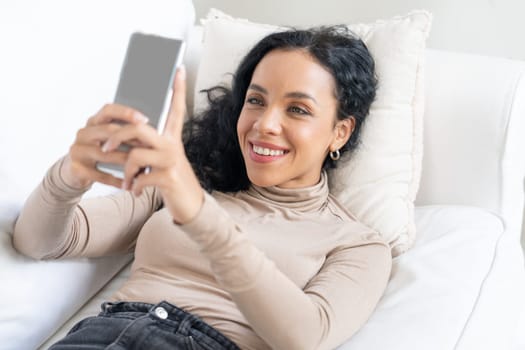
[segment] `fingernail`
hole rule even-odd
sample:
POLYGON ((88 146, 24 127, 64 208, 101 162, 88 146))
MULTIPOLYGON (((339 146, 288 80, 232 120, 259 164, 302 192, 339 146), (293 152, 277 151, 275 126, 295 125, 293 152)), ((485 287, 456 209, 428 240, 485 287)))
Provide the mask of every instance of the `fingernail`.
POLYGON ((184 65, 180 65, 178 69, 180 78, 181 79, 185 80, 186 78, 186 70, 184 65))
POLYGON ((137 112, 138 113, 134 113, 134 118, 135 120, 140 122, 147 123, 149 120, 149 118, 148 118, 142 114, 137 112))
POLYGON ((105 153, 107 153, 109 150, 109 140, 105 142, 104 143, 101 148, 101 151, 105 153))

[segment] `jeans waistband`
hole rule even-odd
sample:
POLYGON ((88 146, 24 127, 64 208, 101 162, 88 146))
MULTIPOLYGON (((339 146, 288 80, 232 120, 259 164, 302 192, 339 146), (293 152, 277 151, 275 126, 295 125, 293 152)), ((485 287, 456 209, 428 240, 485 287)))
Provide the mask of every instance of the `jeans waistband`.
POLYGON ((151 314, 158 318, 165 319, 183 324, 212 338, 225 348, 232 349, 238 349, 235 343, 234 343, 219 331, 205 322, 197 316, 187 312, 172 304, 166 301, 161 301, 160 303, 154 304, 139 302, 104 302, 101 307, 102 309, 102 314, 108 315, 121 312, 137 312, 147 314, 151 314))

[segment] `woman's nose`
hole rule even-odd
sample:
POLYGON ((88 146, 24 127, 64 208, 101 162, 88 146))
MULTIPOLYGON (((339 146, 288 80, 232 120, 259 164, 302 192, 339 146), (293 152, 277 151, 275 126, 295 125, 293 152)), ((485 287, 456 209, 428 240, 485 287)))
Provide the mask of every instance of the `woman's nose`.
POLYGON ((281 132, 282 126, 281 124, 282 120, 281 114, 277 108, 267 107, 264 112, 260 114, 258 118, 254 124, 254 128, 262 134, 278 134, 281 132))

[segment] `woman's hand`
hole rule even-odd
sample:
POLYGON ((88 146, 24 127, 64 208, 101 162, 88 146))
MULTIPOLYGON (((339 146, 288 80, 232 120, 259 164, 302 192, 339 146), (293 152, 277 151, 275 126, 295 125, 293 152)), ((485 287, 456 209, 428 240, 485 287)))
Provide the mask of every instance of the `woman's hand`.
POLYGON ((125 106, 116 104, 107 104, 95 115, 89 119, 85 127, 78 131, 74 142, 70 147, 69 152, 61 169, 61 175, 63 179, 69 186, 80 189, 89 187, 94 181, 117 187, 122 187, 122 180, 104 172, 97 170, 96 166, 97 162, 114 163, 123 165, 127 157, 127 153, 118 151, 112 152, 103 152, 101 147, 112 134, 123 127, 124 122, 130 125, 142 125, 146 123, 148 119, 144 116, 135 110, 125 106))
POLYGON ((204 196, 204 192, 186 156, 182 139, 182 134, 185 112, 185 95, 186 91, 185 72, 184 68, 179 68, 174 79, 174 91, 165 129, 162 135, 158 134, 156 130, 147 124, 133 123, 125 125, 110 135, 103 147, 104 153, 111 154, 123 143, 137 143, 141 146, 132 148, 125 159, 124 165, 125 175, 122 188, 131 191, 138 196, 146 186, 156 186, 160 191, 165 205, 177 223, 186 223, 196 216, 202 205, 204 196), (149 169, 148 173, 142 170, 149 169))

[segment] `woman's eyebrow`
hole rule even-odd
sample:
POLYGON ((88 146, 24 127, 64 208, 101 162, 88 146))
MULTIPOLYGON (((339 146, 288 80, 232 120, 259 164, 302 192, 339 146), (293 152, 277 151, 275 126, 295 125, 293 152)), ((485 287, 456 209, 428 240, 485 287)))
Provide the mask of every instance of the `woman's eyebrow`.
POLYGON ((269 92, 266 89, 261 86, 253 83, 249 85, 248 89, 250 89, 255 90, 264 94, 266 94, 269 92))
MULTIPOLYGON (((290 98, 311 99, 315 104, 319 104, 318 103, 314 97, 306 93, 297 91, 293 91, 295 92, 290 92, 285 94, 285 97, 290 98)), ((263 87, 257 84, 251 83, 248 88, 259 92, 264 94, 268 94, 268 91, 263 87)))
POLYGON ((312 96, 306 93, 302 92, 290 92, 286 94, 285 97, 294 98, 304 99, 308 99, 312 100, 315 104, 318 104, 315 98, 312 96))

